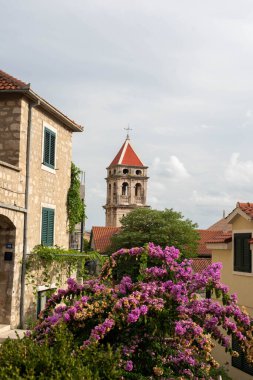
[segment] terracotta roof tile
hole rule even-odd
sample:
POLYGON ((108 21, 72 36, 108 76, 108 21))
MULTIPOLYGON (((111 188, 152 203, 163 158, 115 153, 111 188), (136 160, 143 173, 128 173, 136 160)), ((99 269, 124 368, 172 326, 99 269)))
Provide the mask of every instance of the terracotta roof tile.
POLYGON ((207 230, 218 231, 231 231, 232 229, 232 225, 225 219, 227 218, 223 218, 221 219, 209 227, 207 230))
POLYGON ((25 89, 29 88, 29 84, 27 84, 23 82, 18 79, 13 77, 1 70, 0 71, 0 90, 12 90, 25 89))
POLYGON ((253 218, 253 203, 249 203, 249 202, 247 203, 237 202, 237 207, 239 208, 245 213, 252 218, 253 218))
POLYGON ((118 227, 103 227, 95 226, 93 227, 92 228, 92 235, 91 233, 94 250, 96 250, 100 252, 101 253, 106 253, 107 250, 110 245, 111 241, 111 237, 119 231, 121 229, 118 227))
POLYGON ((211 239, 205 242, 208 243, 228 243, 232 241, 232 232, 221 232, 215 236, 211 239))
POLYGON ((129 139, 126 139, 124 143, 115 157, 109 166, 110 167, 111 167, 115 165, 137 166, 144 166, 143 164, 133 149, 129 141, 129 139))
POLYGON ((210 249, 207 249, 206 245, 207 241, 209 241, 215 238, 216 236, 221 234, 222 232, 223 231, 219 231, 213 230, 215 231, 209 230, 197 230, 199 233, 200 237, 198 249, 198 253, 197 251, 198 256, 208 256, 210 257, 212 253, 210 249))
POLYGON ((212 262, 211 258, 194 258, 193 261, 192 266, 193 270, 195 273, 199 273, 206 269, 211 263, 212 262))

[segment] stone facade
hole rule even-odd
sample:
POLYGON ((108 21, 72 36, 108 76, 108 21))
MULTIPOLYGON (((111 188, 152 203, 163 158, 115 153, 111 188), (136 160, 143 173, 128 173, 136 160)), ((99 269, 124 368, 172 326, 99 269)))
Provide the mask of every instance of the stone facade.
MULTIPOLYGON (((42 206, 53 208, 55 213, 54 228, 54 245, 69 248, 69 235, 67 225, 67 211, 66 204, 68 191, 70 183, 72 148, 72 131, 70 127, 62 122, 62 118, 53 115, 40 105, 31 108, 30 165, 28 195, 28 203, 25 202, 26 184, 27 145, 30 101, 28 96, 6 93, 0 93, 0 323, 7 323, 14 327, 19 326, 20 309, 20 295, 21 261, 23 256, 24 242, 24 219, 27 214, 27 255, 31 252, 34 246, 41 243, 42 206), (49 168, 43 164, 44 128, 52 129, 56 136, 55 153, 55 168, 49 168)), ((32 293, 26 290, 25 305, 25 313, 29 312, 34 301, 32 293)))
POLYGON ((150 207, 146 205, 147 191, 147 184, 148 180, 147 171, 148 167, 143 165, 130 144, 129 136, 128 136, 117 155, 107 169, 107 175, 106 179, 107 183, 107 192, 106 205, 102 207, 106 210, 106 227, 120 227, 122 217, 126 215, 135 208, 150 207))
POLYGON ((21 133, 20 127, 21 115, 21 97, 17 96, 7 96, 5 100, 0 100, 0 121, 1 129, 0 152, 0 160, 8 163, 14 165, 18 166, 19 162, 20 145, 21 133))
POLYGON ((132 167, 125 165, 119 165, 112 169, 107 168, 107 199, 105 209, 106 207, 106 226, 115 227, 121 227, 121 218, 126 215, 132 210, 138 207, 150 207, 146 205, 147 183, 148 180, 146 167, 138 168, 140 167, 132 167), (126 174, 123 172, 127 170, 126 174))

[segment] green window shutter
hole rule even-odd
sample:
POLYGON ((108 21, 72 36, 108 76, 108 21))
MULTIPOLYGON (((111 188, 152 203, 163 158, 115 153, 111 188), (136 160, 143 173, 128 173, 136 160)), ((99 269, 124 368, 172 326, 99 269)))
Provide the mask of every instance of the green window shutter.
POLYGON ((49 167, 54 168, 55 166, 55 161, 56 135, 54 132, 46 128, 44 130, 44 149, 43 160, 43 164, 49 167))
POLYGON ((232 348, 233 350, 238 352, 240 356, 236 357, 232 357, 232 366, 233 366, 250 375, 253 375, 253 366, 251 365, 247 362, 245 354, 241 348, 240 345, 235 337, 236 336, 232 336, 232 348))
POLYGON ((54 240, 54 211, 53 209, 49 209, 48 212, 48 244, 49 246, 53 246, 54 240))
POLYGON ((48 245, 47 242, 47 233, 48 217, 48 209, 44 208, 42 210, 42 224, 41 241, 42 245, 48 245))
POLYGON ((50 165, 53 167, 55 167, 55 143, 56 137, 55 139, 55 134, 52 133, 50 137, 51 137, 50 142, 50 165))
POLYGON ((232 357, 232 366, 237 367, 235 368, 241 369, 242 367, 242 351, 238 342, 234 336, 232 334, 232 348, 233 350, 238 352, 239 354, 239 356, 237 357, 232 357))
POLYGON ((45 127, 44 134, 44 153, 43 162, 45 165, 49 163, 50 145, 50 134, 49 129, 48 131, 45 127))
POLYGON ((237 233, 235 234, 234 235, 234 270, 237 271, 246 272, 251 273, 252 269, 251 261, 251 252, 250 247, 249 240, 251 237, 251 233, 237 233))
POLYGON ((41 239, 41 243, 46 246, 53 246, 54 242, 54 216, 55 214, 54 209, 44 208, 42 210, 42 224, 41 239))

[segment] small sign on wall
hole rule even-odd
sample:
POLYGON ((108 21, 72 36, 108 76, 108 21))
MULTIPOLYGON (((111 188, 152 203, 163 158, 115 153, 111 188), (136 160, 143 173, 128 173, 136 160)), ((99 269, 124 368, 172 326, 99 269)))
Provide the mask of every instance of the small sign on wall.
POLYGON ((12 261, 13 253, 11 252, 5 252, 4 255, 4 260, 7 261, 12 261))
POLYGON ((9 249, 12 249, 13 247, 12 243, 6 243, 5 247, 9 249))

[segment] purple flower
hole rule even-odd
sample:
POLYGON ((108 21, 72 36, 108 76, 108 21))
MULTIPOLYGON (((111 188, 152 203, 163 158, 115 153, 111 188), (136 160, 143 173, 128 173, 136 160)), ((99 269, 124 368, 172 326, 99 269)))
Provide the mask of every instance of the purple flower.
POLYGON ((63 318, 65 322, 69 322, 71 318, 69 314, 66 312, 63 317, 63 318))
POLYGON ((130 359, 128 362, 127 360, 125 367, 124 367, 126 371, 131 372, 133 369, 133 363, 130 359))

